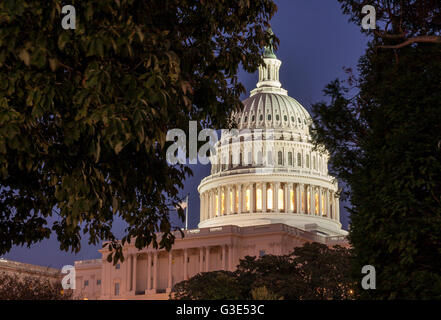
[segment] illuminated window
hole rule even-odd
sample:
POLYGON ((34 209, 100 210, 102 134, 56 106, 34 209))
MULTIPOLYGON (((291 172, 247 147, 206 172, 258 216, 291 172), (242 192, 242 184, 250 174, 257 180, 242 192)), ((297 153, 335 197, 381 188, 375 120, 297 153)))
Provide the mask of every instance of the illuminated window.
POLYGON ((218 216, 219 214, 219 202, 218 198, 219 200, 218 194, 216 194, 215 199, 215 215, 218 216))
POLYGON ((245 198, 246 204, 246 211, 250 211, 251 199, 250 200, 251 196, 251 192, 250 188, 247 188, 246 193, 246 200, 245 198))
POLYGON ((256 210, 261 211, 262 209, 262 191, 261 187, 258 187, 256 190, 256 210))
POLYGON ((290 190, 290 210, 294 211, 295 205, 295 194, 294 190, 290 190))
POLYGON ((278 191, 278 209, 280 210, 284 210, 284 191, 282 187, 280 187, 278 191))
POLYGON ((318 193, 315 193, 315 213, 318 214, 319 214, 319 197, 318 193))
POLYGON ((221 213, 224 214, 225 214, 225 192, 221 192, 221 213))
POLYGON ((271 188, 268 188, 267 191, 267 206, 268 210, 272 210, 273 208, 273 192, 271 188))

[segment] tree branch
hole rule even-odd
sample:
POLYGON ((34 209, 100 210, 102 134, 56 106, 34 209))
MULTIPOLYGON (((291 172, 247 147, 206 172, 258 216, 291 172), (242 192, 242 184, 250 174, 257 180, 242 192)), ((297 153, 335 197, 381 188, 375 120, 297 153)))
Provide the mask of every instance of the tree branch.
POLYGON ((395 45, 383 45, 379 46, 379 48, 392 49, 399 49, 414 43, 441 43, 441 36, 419 36, 411 38, 410 38, 399 44, 395 45))

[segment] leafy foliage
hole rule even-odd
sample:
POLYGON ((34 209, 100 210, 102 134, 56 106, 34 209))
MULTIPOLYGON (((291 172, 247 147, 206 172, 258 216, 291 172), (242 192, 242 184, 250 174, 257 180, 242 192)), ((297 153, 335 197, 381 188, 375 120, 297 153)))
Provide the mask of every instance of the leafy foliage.
MULTIPOLYGON (((314 137, 317 143, 326 146, 331 155, 331 166, 333 173, 348 185, 351 204, 351 218, 350 239, 354 252, 354 274, 359 280, 362 266, 370 264, 376 268, 377 279, 376 290, 360 290, 361 296, 365 298, 392 299, 396 298, 407 299, 441 298, 441 161, 441 45, 434 43, 416 43, 398 50, 378 49, 383 40, 374 37, 359 64, 359 79, 351 76, 347 85, 338 80, 328 85, 325 92, 330 99, 330 103, 319 103, 313 106, 315 117, 314 137)), ((405 18, 407 29, 417 33, 427 32, 423 17, 416 12, 407 12, 405 18)), ((397 12, 398 1, 393 1, 389 4, 397 12)), ((355 17, 358 13, 348 9, 347 13, 355 17)), ((423 14, 436 16, 440 10, 423 14)), ((340 1, 348 5, 352 1, 340 1)), ((405 2, 417 5, 417 1, 405 2)))
MULTIPOLYGON (((260 49, 271 41, 265 30, 276 9, 272 0, 231 0, 223 1, 169 0, 159 1, 111 0, 71 1, 76 10, 76 30, 64 30, 61 26, 63 0, 0 1, 0 255, 8 252, 13 245, 30 245, 48 237, 55 231, 62 250, 80 251, 81 230, 93 245, 106 239, 114 263, 123 258, 120 245, 112 232, 113 219, 118 216, 128 225, 121 244, 136 237, 136 247, 140 249, 149 245, 169 249, 174 240, 169 208, 179 206, 178 190, 192 170, 182 165, 170 166, 166 161, 166 132, 173 128, 187 129, 189 119, 220 128, 230 112, 240 106, 239 96, 245 89, 237 80, 238 67, 253 73, 262 61, 260 49), (161 240, 156 238, 155 232, 162 232, 161 240)), ((177 214, 183 220, 183 210, 179 209, 177 214)))
POLYGON ((47 279, 29 276, 21 277, 14 275, 3 273, 0 276, 0 300, 71 300, 73 295, 72 290, 63 290, 60 281, 51 281, 47 279))
POLYGON ((237 270, 233 273, 224 271, 201 273, 188 280, 176 284, 170 295, 173 299, 190 299, 194 300, 223 298, 227 299, 298 300, 354 299, 353 290, 354 284, 351 278, 350 269, 350 261, 351 257, 349 249, 336 246, 330 249, 325 245, 317 243, 305 243, 304 246, 295 248, 292 254, 279 256, 271 255, 266 255, 259 258, 248 256, 240 260, 237 270))
POLYGON ((170 294, 170 298, 178 300, 233 300, 240 299, 240 292, 238 289, 238 284, 234 273, 226 271, 216 271, 212 272, 200 273, 190 279, 181 282, 174 285, 172 292, 170 294))

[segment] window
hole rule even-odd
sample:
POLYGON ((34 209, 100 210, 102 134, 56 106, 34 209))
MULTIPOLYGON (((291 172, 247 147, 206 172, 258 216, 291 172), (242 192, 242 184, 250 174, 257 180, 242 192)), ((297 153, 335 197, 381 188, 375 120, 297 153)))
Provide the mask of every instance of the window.
POLYGON ((256 121, 255 120, 255 116, 253 114, 252 118, 252 122, 256 121))
POLYGON ((85 280, 84 283, 84 287, 88 286, 89 284, 89 280, 85 280))
POLYGON ((292 152, 288 152, 288 165, 291 165, 292 167, 293 161, 292 152))
POLYGON ((116 282, 114 288, 114 295, 117 296, 120 294, 120 286, 119 282, 116 282))
POLYGON ((215 215, 218 216, 219 214, 219 199, 218 201, 219 197, 217 193, 215 196, 215 215))
POLYGON ((271 114, 268 114, 267 118, 269 122, 271 119, 271 114))
POLYGON ((263 121, 263 116, 264 115, 260 114, 259 119, 261 121, 263 121))
POLYGON ((279 165, 283 165, 283 155, 282 151, 279 151, 278 154, 278 163, 279 165))
POLYGON ((265 254, 265 250, 260 250, 259 253, 259 257, 263 257, 265 254))
POLYGON ((291 121, 294 122, 295 122, 294 118, 295 117, 291 116, 291 121))
POLYGON ((284 115, 284 121, 286 122, 288 118, 286 117, 288 116, 284 115))
POLYGON ((271 188, 268 188, 267 191, 267 208, 268 210, 272 210, 273 208, 273 193, 271 188))
POLYGON ((278 122, 280 118, 278 114, 276 115, 276 119, 278 122))
POLYGON ((98 279, 96 282, 97 285, 101 285, 101 279, 98 279))
POLYGON ((120 268, 120 264, 116 264, 115 269, 119 270, 120 268))
POLYGON ((301 167, 302 166, 302 162, 301 155, 299 152, 297 155, 297 165, 301 167))
POLYGON ((280 187, 278 191, 278 209, 280 210, 284 210, 284 192, 283 187, 280 187))
POLYGON ((261 211, 262 209, 262 191, 261 187, 258 187, 256 191, 256 210, 261 211))
POLYGON ((293 189, 291 189, 290 192, 290 209, 291 211, 295 211, 295 193, 293 189))

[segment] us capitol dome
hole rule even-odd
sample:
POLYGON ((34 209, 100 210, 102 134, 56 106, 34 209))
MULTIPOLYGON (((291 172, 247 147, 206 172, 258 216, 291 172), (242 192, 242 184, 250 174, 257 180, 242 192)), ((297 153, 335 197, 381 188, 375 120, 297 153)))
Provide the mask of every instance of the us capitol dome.
POLYGON ((264 53, 264 65, 259 68, 259 78, 255 89, 251 91, 250 97, 244 100, 242 110, 232 114, 233 129, 224 131, 215 146, 216 151, 210 158, 212 164, 211 175, 203 179, 198 188, 201 202, 199 228, 235 225, 242 227, 281 223, 307 231, 311 231, 324 236, 345 236, 347 232, 341 229, 338 190, 338 184, 335 178, 328 174, 328 153, 323 149, 316 150, 312 144, 309 126, 313 123, 310 114, 298 101, 288 95, 279 80, 279 70, 282 63, 275 55, 272 48, 268 46, 264 53))

